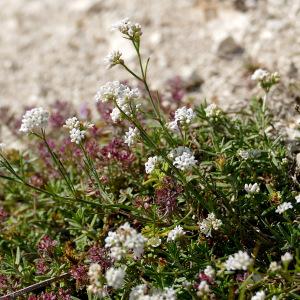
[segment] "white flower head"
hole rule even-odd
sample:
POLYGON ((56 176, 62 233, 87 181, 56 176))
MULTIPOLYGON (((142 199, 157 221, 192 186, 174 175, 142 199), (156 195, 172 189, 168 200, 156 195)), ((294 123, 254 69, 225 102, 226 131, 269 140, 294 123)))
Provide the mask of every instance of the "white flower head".
POLYGON ((73 118, 68 118, 63 126, 64 127, 70 129, 70 130, 74 128, 79 128, 80 124, 79 119, 78 121, 77 117, 71 117, 73 118))
POLYGON ((123 64, 124 62, 124 60, 120 57, 122 57, 122 53, 119 51, 112 51, 104 58, 104 62, 107 68, 108 69, 109 69, 118 64, 123 64))
POLYGON ((208 265, 204 270, 204 274, 209 277, 213 279, 214 279, 215 275, 215 270, 211 267, 213 266, 208 265))
POLYGON ((26 112, 23 116, 21 126, 19 130, 22 132, 27 133, 32 132, 38 129, 42 129, 46 127, 48 123, 49 115, 49 113, 42 108, 40 107, 38 108, 34 108, 30 110, 26 111, 26 112))
POLYGON ((296 196, 295 197, 296 203, 300 203, 300 194, 296 196))
POLYGON ((110 267, 106 272, 105 276, 107 283, 107 285, 113 287, 114 289, 118 289, 122 287, 124 283, 124 279, 126 274, 125 269, 120 267, 121 268, 116 268, 110 267))
POLYGON ((70 136, 71 142, 78 144, 80 144, 85 137, 86 132, 85 130, 81 130, 77 128, 74 128, 70 130, 70 136))
POLYGON ((158 160, 159 162, 159 157, 157 156, 152 156, 154 157, 149 157, 146 163, 145 164, 145 170, 147 174, 151 174, 155 169, 157 166, 158 160))
POLYGON ((190 124, 195 117, 195 114, 192 108, 187 108, 184 106, 180 108, 179 108, 175 111, 175 115, 174 120, 178 122, 182 125, 186 125, 190 124))
POLYGON ((217 105, 213 103, 209 105, 204 109, 204 110, 206 114, 206 115, 209 119, 211 117, 218 116, 220 114, 220 110, 217 106, 217 105))
POLYGON ((189 148, 181 146, 174 149, 170 152, 168 156, 173 160, 173 165, 183 171, 188 170, 194 166, 196 165, 197 161, 194 156, 192 152, 189 148))
POLYGON ((269 271, 274 272, 275 272, 281 269, 281 267, 276 261, 272 261, 269 266, 269 271))
POLYGON ((198 297, 202 297, 210 293, 210 288, 208 283, 206 282, 208 281, 201 281, 199 285, 198 286, 197 291, 197 295, 198 297))
POLYGON ((212 236, 212 230, 216 230, 215 231, 219 230, 222 225, 222 221, 219 219, 217 219, 214 213, 209 213, 211 214, 208 214, 207 218, 202 221, 199 226, 200 226, 200 231, 208 237, 212 236))
POLYGON ((283 202, 283 203, 279 205, 275 211, 276 212, 280 214, 284 213, 286 211, 293 208, 293 204, 292 206, 291 202, 283 202))
POLYGON ((103 285, 101 281, 101 277, 103 276, 102 271, 102 269, 100 265, 96 263, 94 263, 90 265, 88 273, 90 284, 89 286, 88 284, 87 290, 92 293, 97 295, 100 298, 107 296, 107 286, 103 285))
POLYGON ((255 295, 251 297, 251 300, 264 300, 266 297, 266 295, 264 291, 257 291, 255 295))
POLYGON ((121 32, 122 34, 126 35, 131 38, 138 39, 142 34, 141 25, 137 23, 133 23, 128 19, 130 18, 126 18, 116 23, 112 26, 112 30, 117 30, 121 32))
POLYGON ((291 253, 287 252, 285 254, 281 256, 281 261, 284 263, 288 263, 293 260, 293 255, 291 253))
POLYGON ((91 128, 95 125, 94 124, 87 122, 83 122, 83 123, 78 120, 77 117, 73 117, 67 119, 64 125, 64 127, 69 129, 70 138, 72 143, 80 144, 85 137, 86 133, 86 129, 91 128))
POLYGON ((225 266, 228 271, 242 270, 246 271, 253 261, 250 257, 247 252, 239 251, 232 255, 231 254, 225 263, 225 266))
POLYGON ((251 79, 251 80, 256 81, 262 81, 266 79, 270 74, 269 72, 263 69, 258 69, 252 74, 251 79))
POLYGON ((105 240, 105 247, 110 249, 110 255, 113 259, 118 261, 127 255, 133 252, 135 258, 140 258, 144 251, 144 246, 147 240, 143 235, 137 232, 134 228, 130 227, 129 223, 125 223, 125 224, 121 226, 114 232, 109 232, 105 240))
POLYGON ((130 128, 128 130, 125 134, 124 141, 129 147, 133 145, 136 141, 139 132, 137 128, 128 127, 130 128))
POLYGON ((135 110, 139 107, 134 105, 134 100, 140 97, 139 90, 136 88, 132 89, 125 85, 117 81, 109 82, 100 88, 95 96, 96 102, 111 102, 116 105, 111 114, 111 119, 115 122, 122 119, 122 112, 130 117, 132 114, 131 108, 132 110, 135 106, 135 110))
POLYGON ((258 184, 256 183, 252 184, 245 184, 244 187, 245 191, 250 194, 260 193, 258 192, 260 192, 260 188, 258 184))
POLYGON ((144 284, 142 284, 137 286, 132 289, 129 296, 129 300, 176 300, 176 293, 174 289, 169 287, 164 288, 163 290, 157 289, 151 289, 151 290, 144 284))
POLYGON ((181 225, 177 226, 172 230, 168 233, 167 241, 170 242, 170 241, 174 241, 180 238, 185 235, 185 232, 181 226, 179 226, 181 225))

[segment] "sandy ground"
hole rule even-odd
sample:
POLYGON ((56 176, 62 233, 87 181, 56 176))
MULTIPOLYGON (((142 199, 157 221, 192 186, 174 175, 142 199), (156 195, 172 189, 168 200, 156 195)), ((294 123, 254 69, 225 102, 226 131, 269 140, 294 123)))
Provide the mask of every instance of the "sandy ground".
POLYGON ((111 24, 127 16, 143 25, 143 55, 151 56, 150 77, 153 88, 161 88, 166 80, 178 75, 197 85, 196 94, 198 100, 205 98, 218 103, 227 109, 246 102, 245 95, 250 96, 249 89, 255 89, 255 85, 249 80, 249 65, 256 65, 281 73, 283 80, 283 88, 293 86, 292 91, 285 91, 285 95, 273 103, 279 107, 278 111, 289 111, 300 95, 299 81, 300 55, 300 0, 257 0, 237 1, 225 0, 221 1, 197 0, 0 0, 0 105, 9 104, 17 108, 23 105, 41 105, 57 99, 72 101, 76 103, 88 102, 93 104, 93 98, 99 84, 104 83, 109 80, 118 80, 128 78, 127 74, 115 68, 109 71, 104 68, 103 59, 111 49, 120 49, 129 64, 135 66, 135 57, 127 42, 117 33, 112 33, 110 29, 111 24))

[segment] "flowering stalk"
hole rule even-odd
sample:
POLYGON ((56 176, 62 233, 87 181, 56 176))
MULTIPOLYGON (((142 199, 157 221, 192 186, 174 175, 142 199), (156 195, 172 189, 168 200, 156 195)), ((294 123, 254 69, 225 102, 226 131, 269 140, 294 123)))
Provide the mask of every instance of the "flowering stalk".
POLYGON ((85 159, 84 160, 85 165, 88 175, 91 179, 94 178, 94 181, 95 179, 99 191, 102 196, 108 203, 112 203, 112 199, 110 197, 104 189, 103 185, 100 180, 98 173, 93 162, 87 153, 82 143, 79 144, 80 148, 84 154, 85 159))

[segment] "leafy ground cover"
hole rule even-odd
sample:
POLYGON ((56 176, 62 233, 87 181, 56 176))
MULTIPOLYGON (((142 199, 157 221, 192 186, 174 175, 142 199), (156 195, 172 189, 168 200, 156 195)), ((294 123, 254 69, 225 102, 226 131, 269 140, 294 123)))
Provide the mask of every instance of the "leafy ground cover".
POLYGON ((21 119, 4 112, 3 118, 14 134, 24 142, 25 150, 17 150, 1 145, 0 193, 1 197, 0 226, 0 291, 4 296, 29 286, 26 291, 7 297, 23 299, 254 299, 299 299, 299 217, 300 199, 296 165, 283 139, 272 125, 272 117, 267 108, 269 90, 280 80, 278 74, 256 69, 252 77, 261 87, 261 95, 254 96, 247 109, 231 116, 213 104, 191 107, 183 101, 188 97, 178 78, 168 84, 168 96, 151 91, 147 77, 149 60, 144 60, 140 51, 142 31, 140 25, 124 20, 114 26, 135 49, 140 70, 132 70, 122 58, 122 53, 118 51, 109 54, 106 60, 108 67, 121 67, 136 79, 135 87, 124 82, 110 82, 99 88, 96 97, 96 106, 101 119, 84 106, 78 111, 65 102, 57 102, 49 108, 29 108, 21 119))

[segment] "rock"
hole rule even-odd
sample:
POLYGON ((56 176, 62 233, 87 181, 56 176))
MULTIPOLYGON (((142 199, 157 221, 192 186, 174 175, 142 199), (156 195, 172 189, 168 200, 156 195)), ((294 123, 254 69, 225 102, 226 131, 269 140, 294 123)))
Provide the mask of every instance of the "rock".
POLYGON ((245 49, 238 44, 236 42, 232 36, 228 36, 222 40, 221 41, 218 46, 217 49, 217 54, 222 58, 227 59, 231 59, 235 57, 235 56, 239 56, 243 54, 245 49))

